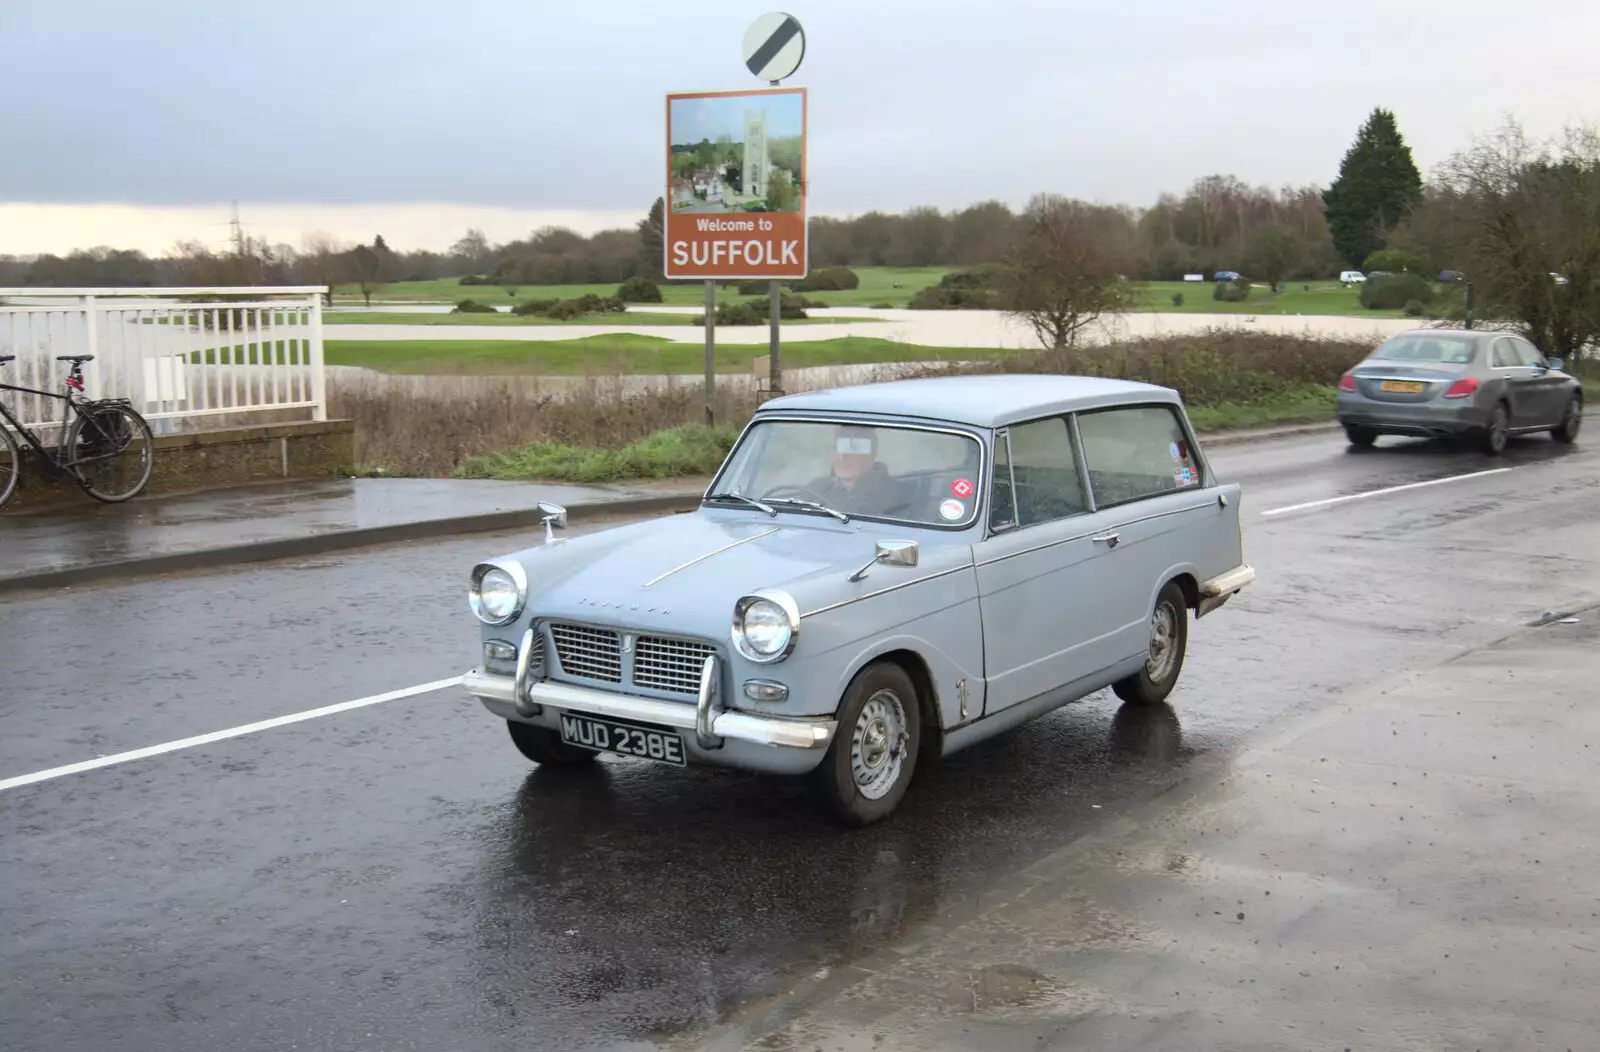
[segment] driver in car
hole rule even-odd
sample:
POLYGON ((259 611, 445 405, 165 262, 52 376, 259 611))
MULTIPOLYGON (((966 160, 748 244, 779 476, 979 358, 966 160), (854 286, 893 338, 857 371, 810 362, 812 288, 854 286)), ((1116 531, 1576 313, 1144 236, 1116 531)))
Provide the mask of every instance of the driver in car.
POLYGON ((807 486, 823 503, 842 512, 866 515, 884 515, 896 510, 903 504, 885 465, 877 459, 877 437, 875 428, 842 425, 836 430, 831 473, 811 481, 807 486))

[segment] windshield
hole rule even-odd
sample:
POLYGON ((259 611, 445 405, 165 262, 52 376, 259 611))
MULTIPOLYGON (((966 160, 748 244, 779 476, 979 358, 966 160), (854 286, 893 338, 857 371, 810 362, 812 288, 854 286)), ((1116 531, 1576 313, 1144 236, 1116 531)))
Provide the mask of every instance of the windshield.
POLYGON ((901 427, 816 421, 772 421, 758 423, 749 429, 709 492, 752 498, 783 511, 794 511, 808 501, 850 516, 946 527, 966 527, 976 518, 983 449, 974 436, 901 427))
POLYGON ((1472 338, 1457 336, 1430 336, 1408 335, 1396 337, 1386 342, 1370 355, 1375 359, 1432 363, 1467 364, 1473 360, 1476 344, 1472 338))

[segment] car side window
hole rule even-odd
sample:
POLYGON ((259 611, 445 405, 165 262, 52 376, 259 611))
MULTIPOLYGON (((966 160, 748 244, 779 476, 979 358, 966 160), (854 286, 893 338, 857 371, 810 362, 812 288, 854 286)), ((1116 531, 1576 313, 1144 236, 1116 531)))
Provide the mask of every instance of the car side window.
POLYGON ((1168 406, 1141 406, 1081 413, 1078 422, 1096 505, 1103 507, 1202 486, 1199 461, 1175 412, 1168 406))
POLYGON ((1088 506, 1067 418, 1057 417, 1013 426, 1009 429, 1007 441, 998 450, 991 526, 997 530, 1009 526, 1026 527, 1087 512, 1088 506), (1014 500, 1014 521, 1003 521, 1012 516, 1014 500))
POLYGON ((1516 351, 1508 338, 1501 338, 1496 340, 1493 347, 1492 364, 1494 368, 1513 368, 1521 365, 1516 351))
POLYGON ((1544 357, 1534 346, 1525 339, 1517 338, 1512 338, 1512 343, 1520 360, 1520 364, 1527 366, 1538 367, 1544 367, 1544 357))

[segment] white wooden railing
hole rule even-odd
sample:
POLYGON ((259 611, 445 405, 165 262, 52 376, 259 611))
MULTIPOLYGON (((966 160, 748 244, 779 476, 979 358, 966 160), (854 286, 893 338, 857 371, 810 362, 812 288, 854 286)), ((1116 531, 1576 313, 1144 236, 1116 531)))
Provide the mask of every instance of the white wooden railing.
MULTIPOLYGON (((302 410, 315 420, 326 419, 326 403, 320 286, 272 287, 134 288, 0 288, 0 355, 17 355, 17 360, 0 367, 0 382, 59 392, 70 368, 56 356, 87 354, 96 358, 83 369, 89 398, 128 398, 160 431, 170 431, 186 422, 270 411, 302 410)), ((36 396, 0 392, 22 422, 32 428, 60 421, 60 402, 36 396)))

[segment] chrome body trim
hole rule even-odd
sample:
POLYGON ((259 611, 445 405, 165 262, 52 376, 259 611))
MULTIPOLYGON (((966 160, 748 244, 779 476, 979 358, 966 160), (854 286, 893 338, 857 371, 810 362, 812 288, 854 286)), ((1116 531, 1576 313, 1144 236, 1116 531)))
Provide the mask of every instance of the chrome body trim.
POLYGON ((974 567, 968 563, 908 581, 895 584, 830 604, 802 613, 800 618, 813 617, 861 601, 964 571, 969 571, 974 567))
MULTIPOLYGON (((551 709, 658 725, 695 733, 699 719, 696 707, 549 681, 538 681, 525 686, 529 702, 551 709)), ((773 747, 809 750, 827 748, 833 739, 837 722, 830 719, 777 718, 725 710, 712 713, 709 724, 712 736, 773 747)), ((463 676, 463 686, 471 694, 487 702, 515 705, 513 677, 495 675, 476 668, 463 676)))
MULTIPOLYGON (((975 563, 976 567, 990 566, 996 563, 1087 538, 1099 540, 1092 530, 1033 546, 993 558, 975 563)), ((1152 514, 1118 523, 1119 529, 1142 523, 1176 515, 1185 514, 1208 507, 1212 503, 1209 497, 1206 502, 1152 514)), ((1163 496, 1168 494, 1157 494, 1151 496, 1163 496)), ((1040 523, 1034 525, 1048 525, 1048 523, 1040 523)), ((1063 520, 1050 520, 1056 523, 1063 520)), ((1152 498, 1137 498, 1143 500, 1152 498)), ((1030 526, 1022 529, 1034 528, 1030 526)))
POLYGON ((763 532, 758 533, 731 543, 690 560, 659 575, 644 584, 643 588, 649 588, 686 569, 744 544, 764 538, 779 532, 779 527, 773 527, 763 532))

